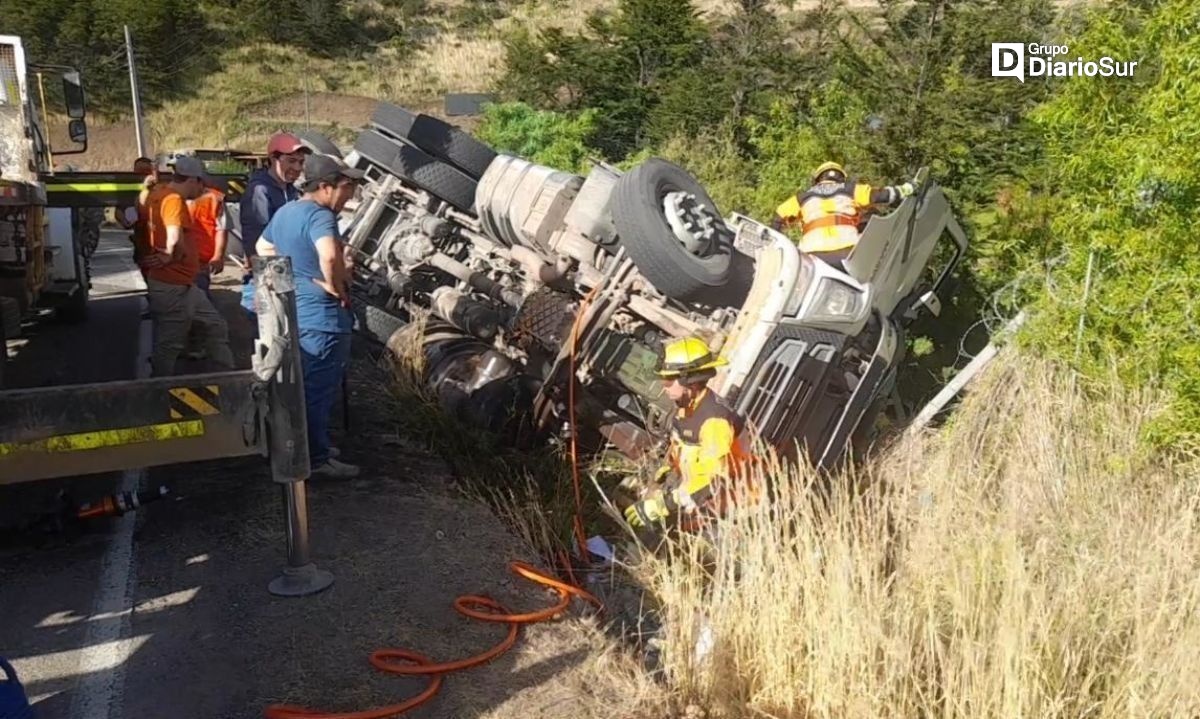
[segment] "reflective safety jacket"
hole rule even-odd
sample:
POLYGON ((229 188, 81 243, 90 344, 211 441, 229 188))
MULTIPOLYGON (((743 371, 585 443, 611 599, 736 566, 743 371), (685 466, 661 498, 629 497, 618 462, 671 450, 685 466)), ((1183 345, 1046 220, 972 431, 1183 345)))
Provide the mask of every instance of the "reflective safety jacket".
POLYGON ((667 463, 659 472, 660 478, 674 473, 672 493, 676 503, 685 508, 703 506, 716 497, 723 504, 723 496, 732 488, 722 486, 722 480, 737 481, 743 474, 750 457, 745 441, 743 420, 723 403, 717 395, 706 389, 690 406, 679 409, 673 419, 667 463))
POLYGON ((803 233, 799 246, 800 252, 832 252, 853 247, 859 239, 858 227, 861 217, 860 210, 876 205, 897 205, 903 198, 897 187, 876 188, 850 180, 845 182, 821 182, 783 202, 777 209, 772 226, 779 231, 800 224, 803 233))
POLYGON ((227 231, 231 229, 226 210, 224 193, 214 188, 207 188, 201 196, 189 202, 198 254, 202 264, 222 258, 214 257, 217 231, 227 231))

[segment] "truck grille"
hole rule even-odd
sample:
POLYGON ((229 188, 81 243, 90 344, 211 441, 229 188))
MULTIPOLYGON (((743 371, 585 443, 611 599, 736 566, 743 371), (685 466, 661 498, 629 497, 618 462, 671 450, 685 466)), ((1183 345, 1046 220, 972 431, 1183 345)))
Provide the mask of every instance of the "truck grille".
POLYGON ((827 416, 834 408, 829 395, 831 371, 837 362, 847 338, 835 333, 784 323, 777 327, 775 332, 765 345, 759 361, 735 396, 736 409, 768 443, 788 452, 794 444, 816 446, 827 431, 827 416))
POLYGON ((743 416, 767 438, 779 437, 787 421, 799 416, 813 389, 813 385, 802 378, 799 372, 809 344, 799 340, 785 340, 760 367, 756 375, 749 384, 749 391, 743 395, 743 416))

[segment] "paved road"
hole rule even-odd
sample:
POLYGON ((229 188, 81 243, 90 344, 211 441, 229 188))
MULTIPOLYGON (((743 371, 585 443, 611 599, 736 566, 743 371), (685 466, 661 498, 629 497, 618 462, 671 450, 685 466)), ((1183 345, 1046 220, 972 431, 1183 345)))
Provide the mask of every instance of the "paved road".
MULTIPOLYGON (((78 619, 95 614, 111 597, 96 589, 104 583, 119 583, 118 556, 112 553, 113 542, 127 548, 133 517, 97 525, 95 533, 78 539, 65 551, 53 548, 30 552, 25 535, 9 535, 0 552, 0 654, 12 660, 22 678, 33 678, 33 699, 41 704, 42 716, 101 716, 87 711, 82 703, 55 708, 49 700, 61 694, 81 674, 96 670, 97 662, 112 659, 103 648, 98 655, 94 645, 105 643, 107 630, 100 632, 78 619)), ((75 326, 48 319, 26 327, 21 339, 9 342, 11 357, 7 378, 10 389, 132 379, 138 376, 141 345, 148 342, 148 322, 142 323, 144 281, 131 262, 127 233, 105 232, 92 264, 93 284, 88 320, 75 326)), ((54 507, 59 491, 85 502, 113 491, 137 477, 120 474, 105 474, 75 479, 0 487, 0 526, 20 527, 39 513, 54 507)))

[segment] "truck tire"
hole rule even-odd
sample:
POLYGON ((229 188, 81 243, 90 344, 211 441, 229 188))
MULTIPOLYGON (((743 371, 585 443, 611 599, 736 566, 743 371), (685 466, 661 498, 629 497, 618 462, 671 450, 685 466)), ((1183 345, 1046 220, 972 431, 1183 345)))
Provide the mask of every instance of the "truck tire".
POLYGON ((355 144, 355 150, 382 168, 412 183, 461 210, 474 213, 474 204, 477 182, 450 165, 439 161, 418 149, 401 141, 391 139, 375 130, 367 130, 360 134, 355 144))
POLYGON ((415 121, 417 114, 411 112, 406 109, 390 103, 378 102, 370 121, 372 126, 394 137, 401 139, 406 138, 415 121))
POLYGON ((466 132, 437 118, 419 114, 406 139, 416 146, 436 157, 445 160, 476 180, 480 179, 497 155, 494 150, 476 139, 466 132))
POLYGON ((16 298, 0 296, 0 331, 6 339, 17 339, 21 333, 21 322, 22 314, 20 302, 16 298))
POLYGON ((723 287, 729 279, 732 251, 732 234, 724 224, 717 206, 702 186, 682 168, 659 158, 651 158, 619 178, 613 190, 611 211, 620 242, 644 277, 663 294, 680 301, 697 301, 711 304, 709 295, 714 289, 723 287), (685 192, 695 196, 696 202, 717 218, 717 240, 705 256, 694 254, 683 245, 668 222, 664 208, 665 197, 672 192, 685 192))
POLYGON ((0 390, 4 390, 7 361, 7 355, 6 340, 11 337, 15 338, 19 334, 20 324, 20 308, 15 299, 7 297, 0 297, 0 390))
POLYGON ((394 334, 408 324, 406 321, 379 308, 371 305, 363 304, 356 308, 356 313, 359 325, 359 331, 375 341, 386 346, 394 334))
POLYGON ((343 154, 339 147, 323 134, 315 131, 307 130, 295 132, 295 136, 304 144, 315 152, 340 158, 342 158, 343 154))
POLYGON ((76 260, 77 266, 77 288, 68 299, 56 308, 55 317, 61 321, 73 324, 81 323, 87 319, 89 303, 89 279, 85 271, 85 260, 83 256, 77 256, 76 260))
POLYGON ((372 118, 372 124, 385 133, 407 142, 432 156, 453 166, 475 180, 479 180, 497 155, 494 150, 459 128, 432 116, 412 113, 395 105, 380 102, 372 118))

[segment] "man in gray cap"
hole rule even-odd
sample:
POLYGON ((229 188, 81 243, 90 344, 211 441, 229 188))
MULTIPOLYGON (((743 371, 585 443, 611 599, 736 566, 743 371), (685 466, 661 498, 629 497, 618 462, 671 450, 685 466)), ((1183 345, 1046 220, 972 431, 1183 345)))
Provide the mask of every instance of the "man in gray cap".
POLYGON ((234 363, 228 340, 228 326, 205 293, 194 284, 201 264, 192 232, 192 221, 186 202, 202 194, 207 173, 202 163, 194 157, 182 156, 175 159, 169 182, 160 182, 151 189, 146 201, 146 225, 150 252, 139 261, 146 273, 149 306, 154 332, 152 363, 154 376, 174 375, 176 361, 184 349, 190 329, 195 325, 203 334, 208 356, 223 367, 231 368, 234 363))
POLYGON ((334 402, 350 357, 350 341, 353 319, 350 309, 350 279, 343 242, 338 232, 337 215, 352 197, 364 173, 349 166, 338 157, 313 153, 304 161, 300 198, 281 207, 272 217, 255 246, 260 256, 281 255, 291 257, 296 284, 297 315, 307 413, 309 451, 313 475, 337 478, 351 478, 359 475, 359 467, 338 461, 338 451, 330 446, 328 425, 334 402))

